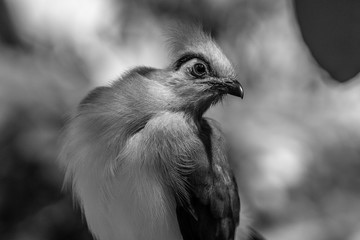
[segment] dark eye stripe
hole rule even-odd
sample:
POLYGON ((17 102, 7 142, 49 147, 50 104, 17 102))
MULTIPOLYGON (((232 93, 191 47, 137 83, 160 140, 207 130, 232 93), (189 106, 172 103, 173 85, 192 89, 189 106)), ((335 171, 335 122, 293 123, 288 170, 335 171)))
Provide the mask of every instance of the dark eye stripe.
POLYGON ((206 58, 206 57, 201 54, 195 53, 189 52, 191 53, 187 53, 183 54, 176 62, 175 61, 174 68, 176 71, 180 69, 183 64, 195 58, 199 59, 205 63, 210 73, 212 73, 213 72, 209 62, 206 58))

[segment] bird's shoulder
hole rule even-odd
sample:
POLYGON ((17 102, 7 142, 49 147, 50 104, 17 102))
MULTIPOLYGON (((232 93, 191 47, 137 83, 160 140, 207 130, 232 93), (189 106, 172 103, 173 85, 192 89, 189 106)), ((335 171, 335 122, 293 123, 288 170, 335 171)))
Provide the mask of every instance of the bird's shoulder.
POLYGON ((141 144, 148 157, 152 151, 159 160, 168 162, 177 165, 176 169, 180 170, 184 168, 179 165, 182 165, 184 161, 190 162, 194 162, 194 158, 198 160, 198 164, 206 162, 205 151, 201 141, 198 136, 195 127, 184 113, 178 112, 163 111, 156 114, 147 122, 143 129, 134 135, 131 139, 137 139, 137 145, 141 144), (171 159, 171 162, 167 159, 171 159))
POLYGON ((177 134, 175 133, 194 132, 195 127, 184 113, 180 112, 179 112, 162 111, 154 115, 147 123, 145 127, 145 130, 149 132, 155 132, 172 133, 177 134))

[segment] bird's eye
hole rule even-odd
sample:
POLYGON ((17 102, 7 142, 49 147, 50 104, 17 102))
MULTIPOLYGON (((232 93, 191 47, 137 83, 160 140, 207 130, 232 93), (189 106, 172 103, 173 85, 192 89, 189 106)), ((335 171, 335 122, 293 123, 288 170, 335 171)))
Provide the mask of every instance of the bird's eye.
POLYGON ((194 64, 191 70, 191 74, 195 77, 200 77, 204 76, 207 72, 207 68, 206 67, 203 63, 197 63, 195 64, 194 64))

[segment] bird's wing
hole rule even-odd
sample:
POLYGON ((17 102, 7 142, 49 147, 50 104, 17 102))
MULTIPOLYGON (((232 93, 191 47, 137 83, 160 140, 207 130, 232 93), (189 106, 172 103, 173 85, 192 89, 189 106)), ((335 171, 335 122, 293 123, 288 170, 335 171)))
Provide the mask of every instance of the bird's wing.
MULTIPOLYGON (((230 148, 230 144, 226 142, 224 135, 221 130, 219 123, 212 119, 207 118, 206 120, 209 124, 213 130, 212 141, 215 143, 217 143, 213 151, 218 152, 223 152, 221 156, 226 156, 225 163, 223 163, 224 168, 230 176, 233 176, 232 169, 230 156, 229 152, 230 148)), ((248 219, 244 216, 239 216, 239 219, 237 223, 239 225, 237 230, 243 229, 244 231, 242 234, 234 236, 236 240, 265 240, 265 238, 256 230, 252 227, 248 219)), ((233 177, 233 185, 232 183, 233 188, 228 191, 232 193, 232 201, 236 203, 238 198, 238 194, 236 182, 235 178, 233 177)), ((232 211, 240 214, 240 201, 239 205, 235 205, 231 206, 232 211)), ((214 160, 216 165, 216 161, 223 161, 219 157, 214 160)))
POLYGON ((188 202, 178 202, 177 209, 177 216, 179 224, 184 240, 229 240, 234 239, 235 230, 239 222, 240 203, 235 179, 228 163, 226 145, 223 135, 215 123, 211 120, 207 120, 203 119, 200 126, 198 135, 202 142, 206 151, 207 164, 198 166, 195 171, 186 177, 191 187, 189 190, 190 194, 190 198, 188 202))

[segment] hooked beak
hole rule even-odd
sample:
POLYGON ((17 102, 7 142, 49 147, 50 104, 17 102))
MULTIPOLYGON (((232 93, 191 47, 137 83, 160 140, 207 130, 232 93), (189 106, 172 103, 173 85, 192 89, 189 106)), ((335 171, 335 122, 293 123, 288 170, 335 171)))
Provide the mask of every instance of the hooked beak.
POLYGON ((197 82, 201 84, 205 84, 210 86, 210 90, 213 91, 219 92, 221 94, 228 94, 242 98, 244 97, 244 91, 242 85, 236 79, 232 78, 213 78, 210 80, 201 81, 197 82))
POLYGON ((224 84, 228 94, 242 98, 244 97, 244 91, 242 86, 237 80, 233 79, 226 79, 224 82, 224 84))

